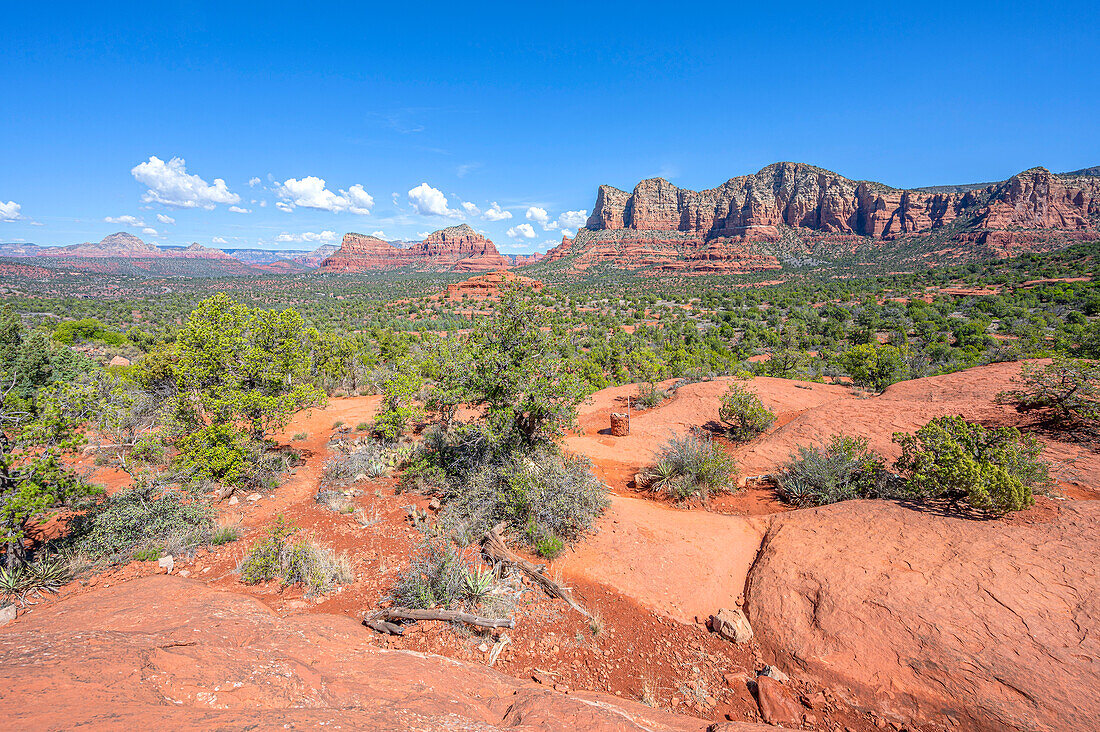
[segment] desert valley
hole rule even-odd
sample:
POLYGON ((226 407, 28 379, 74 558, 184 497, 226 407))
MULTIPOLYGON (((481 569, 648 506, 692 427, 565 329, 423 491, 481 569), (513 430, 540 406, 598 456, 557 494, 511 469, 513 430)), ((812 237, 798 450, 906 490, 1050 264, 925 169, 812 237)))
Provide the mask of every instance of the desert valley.
POLYGON ((1068 2, 937 7, 595 4, 251 6, 197 1, 135 7, 13 4, 0 25, 6 110, 0 122, 0 716, 11 729, 761 732, 778 728, 830 732, 1100 732, 1100 174, 1099 6, 1068 2))

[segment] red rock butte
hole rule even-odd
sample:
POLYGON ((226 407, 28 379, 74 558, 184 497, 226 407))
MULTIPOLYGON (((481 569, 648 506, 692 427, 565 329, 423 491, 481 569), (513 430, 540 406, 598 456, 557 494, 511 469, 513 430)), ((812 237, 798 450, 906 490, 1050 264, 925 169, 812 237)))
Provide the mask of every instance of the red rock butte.
POLYGON ((500 254, 493 243, 465 223, 434 232, 421 242, 409 248, 400 248, 379 238, 350 232, 344 236, 340 249, 325 259, 319 267, 319 272, 351 272, 400 269, 407 268, 419 271, 487 272, 514 266, 511 258, 500 254))
POLYGON ((521 276, 505 270, 478 275, 460 282, 449 285, 446 292, 446 297, 451 300, 470 299, 484 300, 498 297, 502 289, 511 285, 529 288, 537 292, 543 289, 544 283, 538 280, 521 276))
POLYGON ((701 191, 684 190, 661 178, 643 180, 630 193, 607 185, 600 186, 587 226, 546 254, 549 261, 571 258, 574 270, 605 262, 629 269, 655 269, 718 273, 739 273, 781 268, 780 256, 844 255, 864 251, 937 261, 1008 255, 1023 251, 1048 251, 1079 241, 1100 238, 1100 176, 1092 169, 1056 175, 1041 167, 1026 170, 1003 182, 900 190, 877 182, 852 180, 812 165, 784 162, 771 165, 752 175, 732 178, 719 187, 701 191))

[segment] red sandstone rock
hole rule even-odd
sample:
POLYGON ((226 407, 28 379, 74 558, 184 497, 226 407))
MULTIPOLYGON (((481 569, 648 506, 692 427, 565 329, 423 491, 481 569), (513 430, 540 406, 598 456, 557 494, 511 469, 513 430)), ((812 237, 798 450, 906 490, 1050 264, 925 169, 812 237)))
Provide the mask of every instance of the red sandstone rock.
POLYGON ((810 252, 823 243, 825 253, 844 254, 869 240, 891 241, 924 238, 934 231, 961 221, 946 251, 932 255, 944 260, 1048 249, 1087 237, 1096 238, 1095 220, 1100 214, 1100 177, 1083 172, 1055 175, 1042 168, 1028 170, 1000 184, 903 190, 868 181, 854 181, 821 168, 797 163, 775 163, 753 175, 733 178, 717 188, 697 192, 680 188, 660 178, 641 181, 631 193, 600 185, 592 214, 583 230, 572 240, 566 238, 546 256, 551 262, 572 255, 574 269, 581 270, 603 261, 632 270, 658 266, 666 271, 740 273, 781 267, 773 249, 747 246, 750 242, 776 242, 790 232, 787 250, 810 252))
POLYGON ((544 285, 541 281, 521 276, 505 270, 479 275, 448 286, 446 293, 447 298, 452 300, 463 299, 481 300, 495 298, 499 296, 501 289, 509 285, 531 288, 537 292, 542 290, 544 285))
POLYGON ((777 515, 767 533, 746 584, 746 610, 759 642, 789 669, 796 667, 825 686, 851 689, 851 699, 873 704, 882 715, 908 723, 927 723, 961 729, 1046 731, 1095 728, 1100 712, 1100 554, 1100 504, 1088 501, 1062 501, 1057 516, 1045 523, 1018 523, 957 518, 883 501, 849 501, 831 506, 777 515))
POLYGON ((756 681, 757 701, 763 718, 768 724, 789 727, 800 727, 804 710, 791 690, 778 681, 768 676, 759 676, 756 681))
POLYGON ((499 254, 493 242, 482 236, 465 223, 434 232, 423 241, 409 248, 400 248, 375 237, 352 233, 345 235, 340 249, 324 260, 318 270, 325 272, 349 272, 409 268, 421 271, 446 271, 473 272, 492 271, 512 266, 511 258, 499 254))
MULTIPOLYGON (((197 582, 160 574, 79 595, 23 617, 0 631, 0 715, 11 729, 233 729, 320 728, 407 730, 501 729, 534 730, 704 730, 708 723, 602 694, 574 690, 567 696, 481 667, 414 652, 390 651, 374 646, 368 630, 352 618, 314 613, 281 617, 254 598, 211 589, 197 582)), ((730 729, 750 732, 767 728, 743 723, 730 729)))

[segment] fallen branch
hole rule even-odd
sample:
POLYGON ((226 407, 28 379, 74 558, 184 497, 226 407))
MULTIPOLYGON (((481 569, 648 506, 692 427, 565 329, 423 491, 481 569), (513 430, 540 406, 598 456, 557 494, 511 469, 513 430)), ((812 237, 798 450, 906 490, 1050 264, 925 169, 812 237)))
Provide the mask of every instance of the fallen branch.
POLYGON ((400 620, 426 620, 455 621, 486 628, 515 628, 515 621, 511 619, 502 619, 485 617, 459 611, 445 610, 430 610, 403 608, 387 608, 379 611, 363 619, 363 623, 372 629, 393 634, 401 634, 402 628, 389 621, 400 620))
POLYGON ((383 620, 372 617, 367 617, 362 620, 364 625, 380 633, 395 635, 403 635, 404 629, 399 625, 387 622, 383 620))
POLYGON ((569 589, 545 576, 537 566, 516 554, 509 549, 501 534, 505 524, 500 524, 492 529, 483 541, 483 548, 486 554, 495 562, 503 563, 518 569, 530 577, 545 589, 552 596, 560 598, 576 611, 587 617, 592 617, 575 599, 569 589))

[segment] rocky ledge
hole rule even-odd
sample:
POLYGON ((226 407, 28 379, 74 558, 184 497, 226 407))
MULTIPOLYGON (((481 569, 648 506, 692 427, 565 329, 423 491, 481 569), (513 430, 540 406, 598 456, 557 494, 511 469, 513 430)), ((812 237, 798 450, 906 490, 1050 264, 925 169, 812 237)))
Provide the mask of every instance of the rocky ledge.
MULTIPOLYGON (((252 729, 337 727, 351 729, 404 730, 646 730, 668 732, 706 729, 708 723, 602 694, 575 691, 567 695, 481 667, 416 652, 387 650, 374 645, 378 638, 352 618, 318 614, 280 616, 252 597, 214 590, 199 582, 159 575, 69 598, 0 631, 0 675, 5 691, 0 697, 0 712, 11 728, 252 729)), ((745 723, 728 728, 737 732, 754 732, 768 727, 745 723)))

